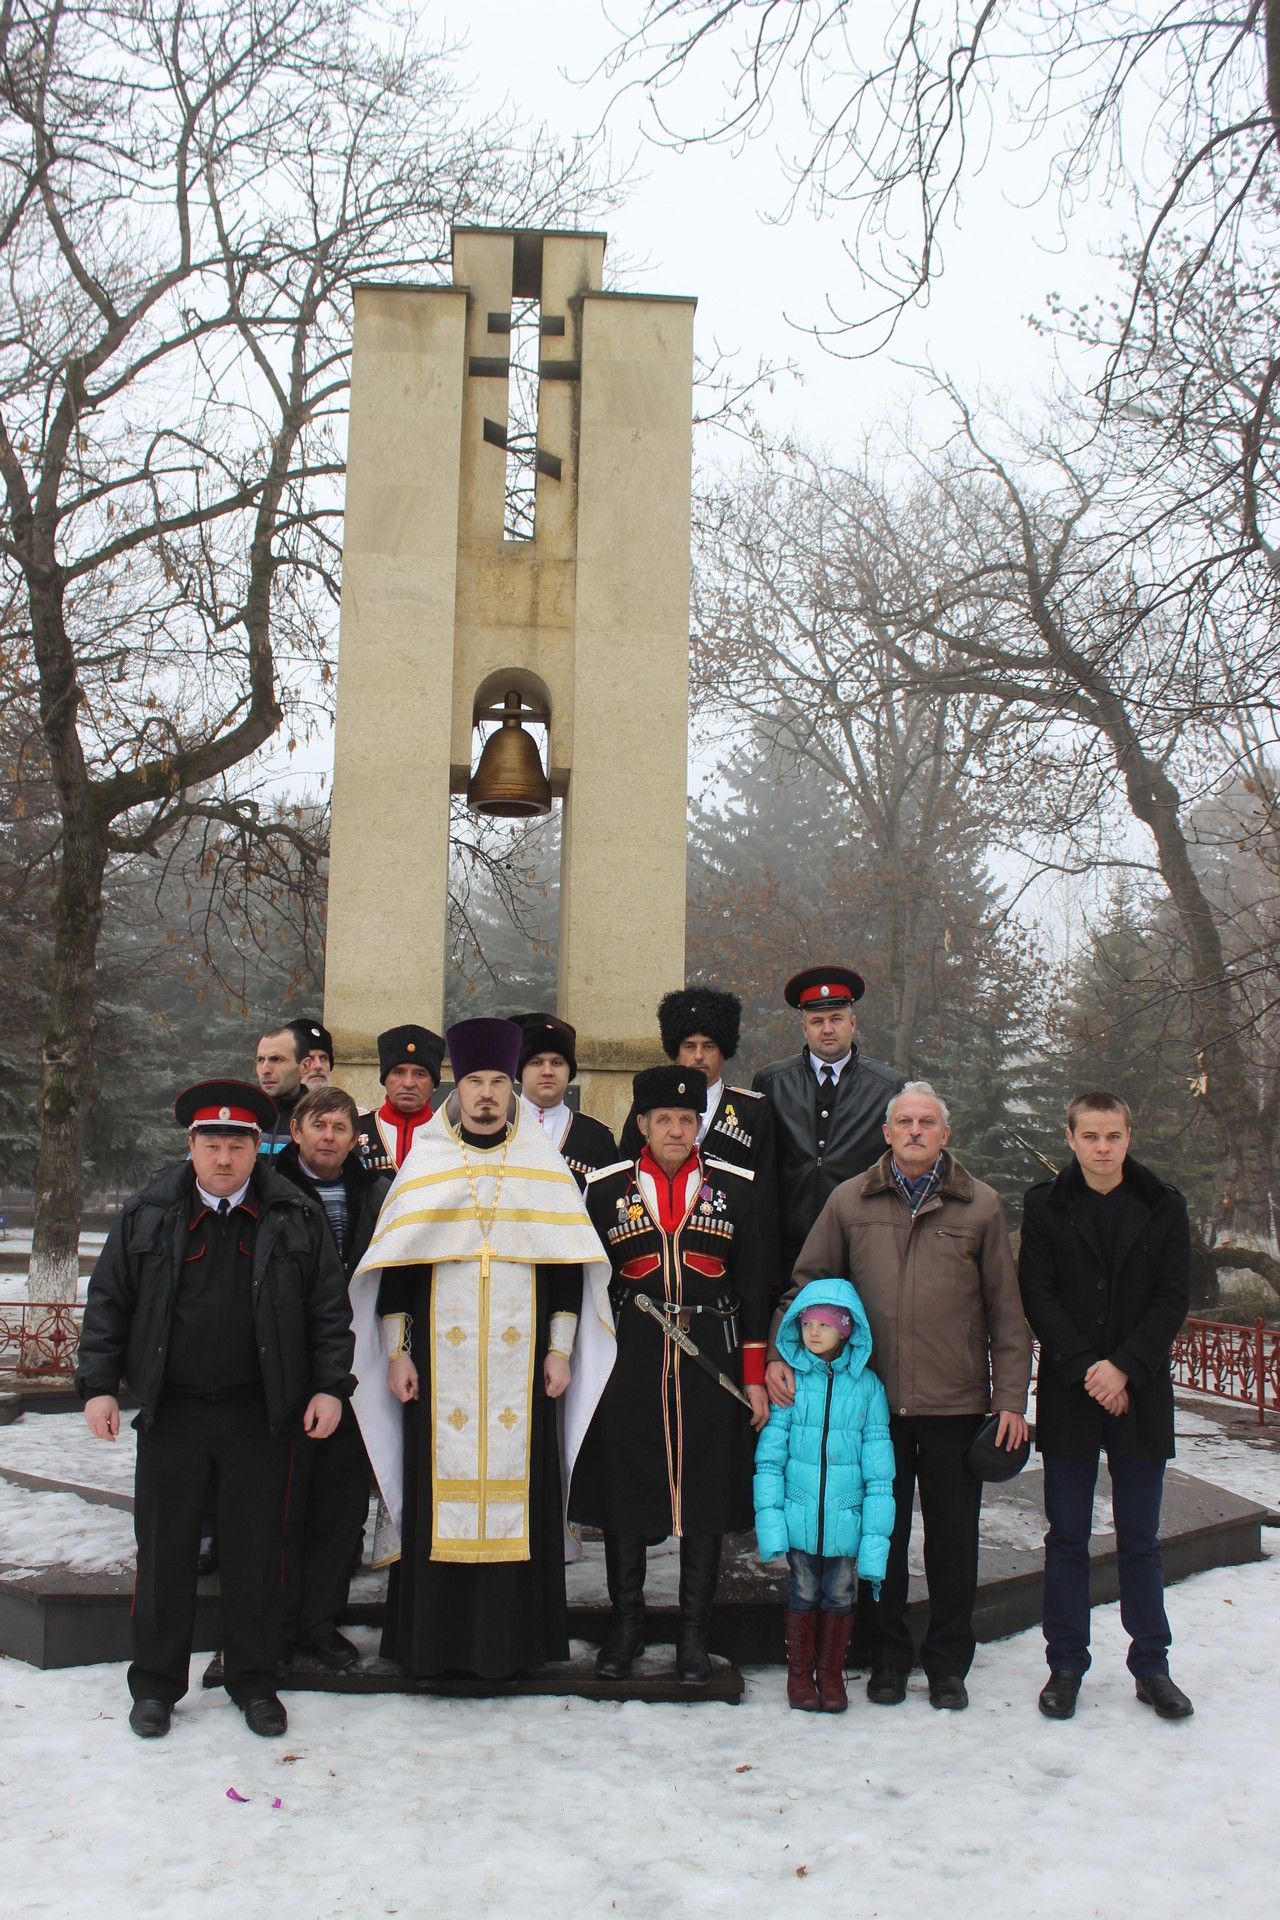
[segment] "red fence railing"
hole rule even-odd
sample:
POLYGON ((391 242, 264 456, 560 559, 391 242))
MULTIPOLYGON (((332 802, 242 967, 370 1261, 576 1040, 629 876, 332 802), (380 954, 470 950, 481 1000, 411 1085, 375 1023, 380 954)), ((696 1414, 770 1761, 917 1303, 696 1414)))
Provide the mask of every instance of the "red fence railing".
POLYGON ((1260 1317, 1250 1326, 1187 1320, 1173 1347, 1173 1375, 1177 1384, 1221 1398, 1255 1406, 1260 1426, 1269 1412, 1280 1412, 1280 1330, 1268 1328, 1260 1317))
MULTIPOLYGON (((1173 1373, 1176 1384, 1223 1399, 1254 1406, 1261 1425, 1267 1413, 1280 1413, 1280 1332, 1257 1319, 1250 1327, 1188 1319, 1173 1346, 1173 1373)), ((0 1302, 0 1368, 35 1377, 66 1377, 74 1372, 84 1303, 0 1302)))
POLYGON ((35 1301, 0 1302, 0 1369, 12 1370, 29 1377, 68 1377, 74 1372, 84 1303, 58 1303, 35 1301))

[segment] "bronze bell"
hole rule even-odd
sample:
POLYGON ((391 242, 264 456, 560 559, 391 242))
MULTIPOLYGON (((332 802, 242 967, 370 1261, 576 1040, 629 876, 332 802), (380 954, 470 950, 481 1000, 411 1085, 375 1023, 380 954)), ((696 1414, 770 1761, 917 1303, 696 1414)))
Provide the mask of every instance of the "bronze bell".
POLYGON ((468 807, 484 815, 505 818, 525 818, 548 814, 552 807, 552 794, 536 743, 521 721, 540 717, 535 710, 524 708, 519 693, 507 692, 502 709, 489 709, 482 717, 502 718, 502 726, 487 740, 465 793, 468 807))

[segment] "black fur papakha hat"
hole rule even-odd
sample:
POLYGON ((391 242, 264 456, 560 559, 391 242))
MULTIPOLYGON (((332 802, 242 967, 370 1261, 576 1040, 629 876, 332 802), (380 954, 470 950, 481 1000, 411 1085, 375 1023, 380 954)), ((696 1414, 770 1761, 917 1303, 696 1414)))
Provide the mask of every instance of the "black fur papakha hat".
POLYGON ((510 1016, 522 1029, 524 1037, 519 1056, 518 1071, 521 1077, 530 1059, 542 1053, 557 1053, 565 1059, 570 1069, 570 1080, 577 1077, 576 1030, 558 1017, 545 1013, 534 1012, 510 1016))
POLYGON ((413 1064, 424 1067, 432 1078, 433 1089, 439 1086, 445 1047, 444 1038, 433 1031, 414 1024, 407 1024, 384 1031, 377 1036, 379 1059, 379 1078, 385 1084, 388 1073, 397 1066, 413 1064))
POLYGON ((645 1114, 656 1108, 675 1109, 686 1108, 700 1115, 705 1110, 707 1089, 706 1074, 698 1069, 673 1065, 661 1065, 642 1070, 633 1078, 633 1093, 637 1113, 645 1114))
POLYGON ((741 1001, 736 995, 712 988, 696 986, 672 991, 665 995, 658 1008, 658 1018, 663 1049, 673 1061, 682 1042, 692 1034, 702 1033, 712 1040, 726 1059, 735 1055, 738 1046, 741 1016, 741 1001))

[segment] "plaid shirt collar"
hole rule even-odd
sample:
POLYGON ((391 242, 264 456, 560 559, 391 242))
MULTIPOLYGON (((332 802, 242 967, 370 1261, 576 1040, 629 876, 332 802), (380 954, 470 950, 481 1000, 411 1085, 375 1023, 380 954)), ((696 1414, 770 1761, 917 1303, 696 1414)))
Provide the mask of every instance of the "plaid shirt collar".
POLYGON ((944 1169, 944 1156, 940 1154, 929 1172, 916 1181, 910 1181, 900 1168, 895 1159, 891 1157, 891 1172, 896 1185, 914 1217, 925 1202, 936 1192, 942 1180, 944 1169))

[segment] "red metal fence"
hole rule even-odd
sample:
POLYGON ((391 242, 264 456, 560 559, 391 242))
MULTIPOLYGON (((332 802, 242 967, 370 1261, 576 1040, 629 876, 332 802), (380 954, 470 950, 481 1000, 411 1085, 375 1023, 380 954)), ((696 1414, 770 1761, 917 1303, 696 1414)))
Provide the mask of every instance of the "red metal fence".
MULTIPOLYGON (((1187 1320, 1173 1347, 1173 1373, 1177 1384, 1224 1399, 1253 1406, 1262 1425, 1268 1412, 1280 1414, 1280 1332, 1258 1319, 1250 1326, 1187 1320)), ((0 1302, 0 1369, 34 1377, 67 1377, 74 1371, 83 1303, 0 1302)))
POLYGON ((1280 1331, 1268 1328, 1260 1317, 1250 1326, 1187 1320, 1173 1347, 1173 1370, 1175 1383, 1221 1398, 1255 1406, 1260 1426, 1268 1413, 1280 1411, 1280 1331))
POLYGON ((0 1302, 0 1369, 17 1371, 25 1377, 67 1377, 74 1371, 83 1311, 83 1303, 17 1302, 0 1302))

